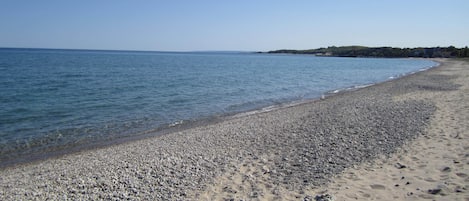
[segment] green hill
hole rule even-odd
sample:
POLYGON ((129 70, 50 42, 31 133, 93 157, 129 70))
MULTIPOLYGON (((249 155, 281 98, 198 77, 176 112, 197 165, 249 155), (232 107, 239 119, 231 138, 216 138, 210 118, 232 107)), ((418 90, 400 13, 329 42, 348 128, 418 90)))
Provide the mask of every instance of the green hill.
POLYGON ((340 46, 342 47, 330 46, 332 47, 314 49, 302 50, 291 50, 285 49, 266 52, 269 53, 276 53, 299 54, 313 54, 317 56, 326 56, 349 57, 380 57, 393 58, 412 57, 433 58, 446 57, 444 58, 455 57, 469 57, 469 51, 467 46, 464 48, 457 48, 453 46, 446 47, 408 48, 379 47, 351 46, 340 46))

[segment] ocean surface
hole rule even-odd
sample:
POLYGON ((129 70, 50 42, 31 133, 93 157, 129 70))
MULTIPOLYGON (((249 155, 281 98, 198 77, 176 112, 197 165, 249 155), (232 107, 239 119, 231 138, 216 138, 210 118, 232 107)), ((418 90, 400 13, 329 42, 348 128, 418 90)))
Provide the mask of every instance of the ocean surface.
POLYGON ((215 52, 154 52, 33 49, 14 49, 2 48, 0 52, 0 166, 29 160, 83 147, 96 145, 142 135, 148 135, 149 131, 168 128, 181 123, 250 111, 267 107, 316 98, 334 91, 363 86, 383 81, 435 66, 433 61, 418 59, 337 58, 331 57, 317 57, 309 55, 280 55, 234 52, 229 53, 215 52))

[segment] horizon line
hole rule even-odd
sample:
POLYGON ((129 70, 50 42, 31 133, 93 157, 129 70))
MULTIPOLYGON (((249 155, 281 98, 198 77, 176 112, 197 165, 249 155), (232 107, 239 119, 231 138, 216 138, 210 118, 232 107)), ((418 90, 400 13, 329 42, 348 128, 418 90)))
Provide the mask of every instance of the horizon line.
POLYGON ((258 52, 262 52, 260 51, 238 50, 148 50, 126 49, 104 49, 82 48, 64 48, 42 47, 4 47, 0 46, 0 49, 21 49, 42 50, 56 50, 77 51, 108 51, 135 52, 157 52, 178 53, 194 53, 201 52, 199 53, 208 52, 227 52, 227 53, 231 52, 235 53, 239 52, 241 53, 258 52))
POLYGON ((450 47, 452 46, 456 48, 463 48, 468 47, 468 45, 460 47, 457 47, 453 45, 443 46, 429 46, 407 47, 385 46, 376 46, 354 45, 332 45, 325 47, 311 48, 305 49, 283 48, 263 51, 259 50, 149 50, 127 49, 104 49, 82 48, 65 48, 43 47, 4 47, 0 46, 0 49, 21 49, 44 50, 55 50, 78 51, 112 51, 119 52, 117 51, 126 52, 156 52, 179 53, 211 53, 209 52, 218 53, 255 53, 272 51, 281 50, 305 50, 325 48, 334 47, 346 47, 357 46, 369 48, 382 48, 384 47, 399 48, 403 49, 408 48, 425 48, 450 47))

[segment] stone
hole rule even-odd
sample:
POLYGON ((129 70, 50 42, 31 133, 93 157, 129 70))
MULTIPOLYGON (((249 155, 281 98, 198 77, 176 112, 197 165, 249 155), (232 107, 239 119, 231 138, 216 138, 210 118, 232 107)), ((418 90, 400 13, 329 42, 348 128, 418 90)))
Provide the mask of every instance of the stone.
POLYGON ((254 192, 251 192, 250 197, 253 198, 257 198, 259 195, 260 194, 256 191, 252 191, 254 192))
POLYGON ((443 190, 440 188, 436 188, 434 189, 430 189, 429 188, 428 193, 433 194, 437 194, 441 192, 443 190))
POLYGON ((369 186, 372 188, 370 189, 381 190, 385 190, 386 189, 385 186, 384 186, 380 184, 373 184, 369 186))
POLYGON ((316 195, 314 199, 316 200, 314 201, 332 201, 334 200, 332 195, 328 194, 319 194, 321 195, 316 195))
POLYGON ((445 167, 440 171, 445 172, 451 172, 451 168, 449 167, 445 167))
POLYGON ((407 166, 400 163, 396 163, 395 166, 396 168, 401 169, 408 167, 407 166))

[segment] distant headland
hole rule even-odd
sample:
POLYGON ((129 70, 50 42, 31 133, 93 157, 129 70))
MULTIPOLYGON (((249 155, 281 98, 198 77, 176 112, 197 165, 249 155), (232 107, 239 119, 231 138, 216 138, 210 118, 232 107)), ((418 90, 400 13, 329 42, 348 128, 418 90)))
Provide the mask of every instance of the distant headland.
POLYGON ((432 58, 446 58, 469 57, 469 50, 467 46, 463 48, 457 48, 453 46, 445 47, 429 47, 407 48, 383 47, 350 46, 342 46, 338 47, 334 46, 332 46, 325 48, 311 49, 305 50, 296 50, 284 49, 265 52, 268 53, 301 54, 310 54, 318 56, 352 57, 375 57, 398 58, 409 57, 432 58))

